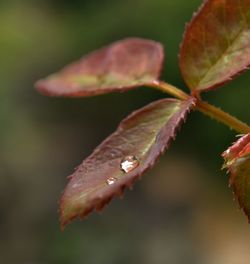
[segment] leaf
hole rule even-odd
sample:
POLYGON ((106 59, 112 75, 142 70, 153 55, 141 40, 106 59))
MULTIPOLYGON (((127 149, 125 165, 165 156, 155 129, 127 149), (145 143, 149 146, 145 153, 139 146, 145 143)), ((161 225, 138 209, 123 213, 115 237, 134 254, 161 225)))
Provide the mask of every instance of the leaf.
POLYGON ((206 0, 199 10, 194 16, 191 22, 187 27, 181 47, 179 61, 182 74, 186 83, 192 90, 205 91, 213 89, 229 81, 249 67, 250 63, 250 0, 206 0))
POLYGON ((134 181, 139 178, 145 171, 153 166, 159 156, 168 147, 170 143, 175 137, 177 129, 184 120, 187 114, 195 104, 195 99, 191 98, 186 101, 181 101, 174 99, 163 99, 152 103, 134 112, 121 122, 117 130, 99 145, 89 157, 85 159, 82 163, 70 177, 70 180, 65 190, 61 200, 61 223, 62 227, 73 219, 77 217, 83 218, 93 210, 100 210, 115 196, 121 196, 125 187, 131 187, 134 181))
POLYGON ((157 80, 160 74, 164 57, 164 53, 161 44, 154 41, 137 38, 129 38, 114 43, 106 47, 91 53, 83 58, 79 61, 71 64, 66 67, 59 72, 51 75, 45 79, 38 81, 35 85, 38 90, 45 95, 56 96, 68 96, 72 97, 85 96, 90 96, 117 91, 122 91, 149 84, 157 80))
POLYGON ((224 167, 228 168, 229 172, 231 173, 230 182, 230 186, 232 187, 235 194, 239 202, 240 206, 244 211, 248 217, 250 222, 250 133, 242 137, 227 150, 221 155, 225 158, 225 163, 224 167))

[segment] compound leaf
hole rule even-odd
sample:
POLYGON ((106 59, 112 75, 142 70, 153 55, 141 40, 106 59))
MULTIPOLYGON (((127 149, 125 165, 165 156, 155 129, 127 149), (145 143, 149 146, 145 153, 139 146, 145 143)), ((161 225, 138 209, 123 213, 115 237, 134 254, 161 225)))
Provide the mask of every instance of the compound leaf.
POLYGON ((206 0, 194 17, 191 22, 187 27, 181 47, 179 61, 182 74, 187 85, 193 90, 203 91, 213 89, 229 81, 234 77, 249 67, 250 63, 250 0, 206 0))
POLYGON ((250 221, 250 133, 242 137, 222 154, 226 162, 224 166, 228 169, 231 174, 230 181, 230 186, 232 187, 235 194, 239 202, 240 206, 244 211, 250 221))
POLYGON ((181 101, 174 99, 163 99, 152 103, 134 112, 121 122, 116 131, 100 144, 89 157, 85 159, 82 163, 70 177, 70 180, 63 194, 61 201, 61 222, 62 228, 73 219, 77 217, 83 218, 94 209, 98 211, 102 209, 114 196, 121 196, 125 187, 131 187, 134 181, 140 177, 144 171, 153 166, 160 154, 168 147, 170 143, 175 137, 177 129, 184 120, 187 114, 195 104, 195 99, 191 98, 186 101, 181 101))
POLYGON ((91 53, 80 60, 67 66, 57 73, 51 75, 45 79, 39 80, 35 86, 42 94, 53 96, 68 96, 72 97, 85 96, 90 96, 117 91, 122 91, 149 84, 158 79, 160 74, 164 57, 164 53, 161 44, 154 41, 137 38, 129 38, 114 43, 97 51, 91 53))

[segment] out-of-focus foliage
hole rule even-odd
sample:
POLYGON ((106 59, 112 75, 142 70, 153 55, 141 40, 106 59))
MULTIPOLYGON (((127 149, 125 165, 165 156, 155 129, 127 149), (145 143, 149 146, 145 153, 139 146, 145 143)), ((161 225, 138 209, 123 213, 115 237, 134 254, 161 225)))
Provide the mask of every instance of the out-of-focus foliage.
MULTIPOLYGON (((171 263, 176 264, 189 263, 244 264, 250 261, 249 245, 250 229, 248 223, 236 209, 229 189, 225 188, 228 179, 224 172, 218 173, 223 160, 218 156, 233 140, 234 134, 225 127, 196 113, 191 114, 189 122, 183 128, 172 148, 153 171, 131 192, 127 192, 124 202, 116 201, 100 216, 95 214, 79 225, 73 225, 62 234, 59 230, 57 210, 57 201, 66 182, 66 177, 84 156, 88 156, 93 148, 114 130, 120 120, 133 110, 162 97, 161 93, 143 88, 123 94, 112 94, 84 99, 57 99, 42 97, 33 88, 34 81, 58 69, 90 51, 122 38, 133 36, 152 39, 163 43, 166 53, 164 79, 180 87, 185 89, 178 69, 177 56, 185 22, 189 21, 193 12, 201 4, 201 0, 109 0, 103 1, 1 0, 0 5, 0 76, 1 90, 0 119, 1 123, 0 136, 1 147, 0 156, 0 232, 0 262, 13 264, 28 263, 88 263, 92 264, 109 263, 171 263)), ((249 123, 249 115, 246 109, 249 103, 249 90, 246 85, 250 82, 250 74, 246 73, 223 89, 205 95, 206 99, 249 123)))
POLYGON ((161 44, 154 41, 138 38, 125 38, 100 49, 92 52, 76 62, 66 66, 60 71, 36 82, 35 86, 40 93, 50 96, 83 97, 98 95, 113 92, 124 91, 145 85, 150 85, 160 77, 164 56, 163 48, 161 44))
POLYGON ((230 185, 233 189, 235 195, 239 202, 240 206, 250 220, 250 134, 246 134, 239 139, 229 148, 221 155, 225 158, 225 163, 224 167, 227 168, 231 175, 230 178, 230 185))

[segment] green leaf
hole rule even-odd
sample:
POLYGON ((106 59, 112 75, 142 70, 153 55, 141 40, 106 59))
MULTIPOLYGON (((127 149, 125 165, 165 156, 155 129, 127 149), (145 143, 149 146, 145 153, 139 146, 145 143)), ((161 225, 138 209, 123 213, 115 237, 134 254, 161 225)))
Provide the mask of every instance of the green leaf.
POLYGON ((206 0, 198 12, 193 18, 191 22, 187 27, 181 47, 179 61, 182 74, 187 85, 193 90, 203 91, 213 89, 229 81, 237 75, 249 67, 250 63, 250 0, 206 0))
POLYGON ((82 163, 70 177, 70 180, 65 190, 61 200, 61 222, 62 228, 70 221, 78 216, 82 218, 95 209, 99 211, 115 196, 121 196, 125 187, 131 187, 134 181, 139 178, 147 169, 152 167, 161 153, 168 147, 170 143, 175 137, 177 129, 184 120, 187 114, 195 104, 195 99, 191 98, 186 101, 181 101, 174 99, 163 99, 152 103, 134 112, 121 122, 116 131, 100 144, 89 157, 85 159, 82 163))
POLYGON ((250 221, 250 133, 242 137, 227 150, 221 155, 225 158, 225 163, 224 167, 228 168, 229 172, 231 173, 230 182, 230 186, 232 187, 235 194, 239 202, 240 206, 244 211, 250 221))
POLYGON ((136 38, 129 38, 114 43, 111 45, 91 53, 80 60, 69 65, 57 73, 51 75, 45 79, 39 80, 35 85, 38 90, 45 95, 56 96, 68 96, 72 97, 85 96, 90 96, 117 91, 122 91, 149 84, 157 80, 160 74, 164 57, 163 49, 161 44, 153 41, 136 38))

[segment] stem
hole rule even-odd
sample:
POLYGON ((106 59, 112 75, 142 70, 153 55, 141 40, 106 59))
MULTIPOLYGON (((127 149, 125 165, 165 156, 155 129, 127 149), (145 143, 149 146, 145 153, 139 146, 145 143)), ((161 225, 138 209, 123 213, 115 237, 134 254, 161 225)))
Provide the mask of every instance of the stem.
POLYGON ((150 86, 172 95, 177 98, 183 100, 187 100, 190 96, 183 91, 176 87, 170 84, 160 81, 154 81, 150 86))
MULTIPOLYGON (((220 109, 204 101, 202 101, 199 97, 195 99, 197 99, 197 103, 196 108, 198 110, 204 114, 222 123, 240 133, 245 134, 250 133, 250 127, 245 123, 241 121, 220 109)), ((150 86, 172 95, 177 98, 183 100, 187 100, 190 96, 178 88, 170 84, 160 81, 154 81, 150 86)))
POLYGON ((238 132, 245 134, 250 133, 250 127, 245 123, 241 121, 227 113, 216 107, 208 103, 201 100, 202 101, 198 101, 197 104, 196 108, 201 112, 219 121, 238 132))

